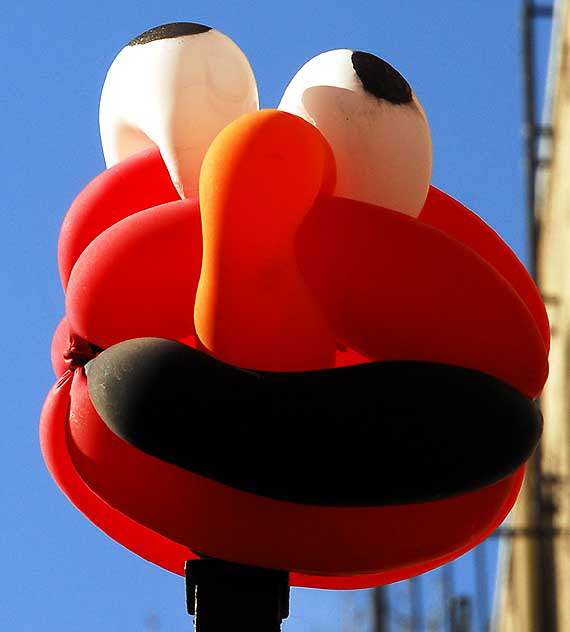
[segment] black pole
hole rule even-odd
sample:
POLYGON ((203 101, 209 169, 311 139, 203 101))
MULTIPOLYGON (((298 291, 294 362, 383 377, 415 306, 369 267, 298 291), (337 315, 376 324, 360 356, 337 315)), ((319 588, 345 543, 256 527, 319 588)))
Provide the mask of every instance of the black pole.
POLYGON ((381 586, 374 588, 372 592, 373 610, 374 623, 373 626, 373 632, 388 632, 389 607, 388 596, 386 586, 381 586))
POLYGON ((411 628, 413 632, 421 632, 423 628, 423 601, 420 580, 417 576, 409 579, 408 581, 410 593, 411 619, 411 628))
MULTIPOLYGON (((536 115, 535 56, 535 35, 534 22, 536 18, 548 18, 553 16, 553 5, 536 5, 534 0, 523 0, 522 24, 524 105, 524 123, 526 166, 527 207, 529 230, 529 270, 538 283, 537 266, 537 250, 540 226, 536 216, 536 176, 540 162, 538 156, 538 141, 543 133, 553 134, 551 129, 544 130, 537 122, 536 115)), ((529 471, 533 497, 533 526, 539 534, 535 549, 536 573, 534 588, 535 600, 533 606, 534 625, 542 632, 557 632, 557 623, 553 539, 546 534, 552 532, 553 519, 550 500, 544 490, 544 475, 542 469, 542 453, 540 443, 529 465, 529 471)))
POLYGON ((453 598, 451 605, 451 626, 452 632, 471 632, 471 600, 465 596, 458 596, 453 598))
POLYGON ((535 200, 536 152, 537 148, 536 137, 535 78, 534 15, 534 3, 530 0, 525 0, 522 13, 523 75, 524 103, 524 131, 525 149, 528 238, 527 242, 530 273, 533 277, 536 271, 536 257, 537 229, 535 211, 535 200))
POLYGON ((536 107, 535 32, 534 23, 537 18, 551 18, 553 14, 553 5, 536 5, 533 0, 523 0, 522 17, 522 72, 523 76, 524 126, 523 130, 525 145, 527 216, 528 220, 528 250, 529 270, 532 276, 536 279, 537 257, 537 246, 539 234, 539 224, 536 217, 536 172, 543 162, 538 155, 538 144, 541 137, 551 135, 551 128, 545 128, 537 122, 536 107))
POLYGON ((449 562, 441 568, 442 586, 442 594, 444 607, 443 612, 443 628, 444 632, 453 632, 451 619, 452 613, 452 601, 454 593, 454 582, 453 563, 449 562))
POLYGON ((279 632, 281 628, 281 621, 289 615, 289 577, 288 572, 236 564, 209 558, 187 561, 186 566, 186 592, 188 613, 194 616, 194 632, 224 632, 241 629, 251 632, 279 632))
POLYGON ((484 542, 474 549, 475 582, 476 592, 476 601, 477 615, 479 622, 479 629, 483 632, 489 631, 489 604, 487 590, 487 580, 488 576, 485 544, 484 542))

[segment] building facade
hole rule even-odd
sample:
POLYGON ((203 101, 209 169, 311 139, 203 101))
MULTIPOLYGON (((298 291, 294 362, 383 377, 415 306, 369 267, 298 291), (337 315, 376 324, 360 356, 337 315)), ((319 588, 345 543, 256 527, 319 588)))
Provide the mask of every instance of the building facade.
POLYGON ((504 559, 494 627, 497 632, 564 632, 570 629, 570 0, 563 0, 555 5, 552 55, 550 62, 548 96, 548 161, 545 169, 539 170, 535 201, 536 223, 536 267, 537 281, 548 310, 552 333, 549 379, 540 400, 545 424, 540 446, 528 470, 523 491, 512 514, 504 544, 504 559))

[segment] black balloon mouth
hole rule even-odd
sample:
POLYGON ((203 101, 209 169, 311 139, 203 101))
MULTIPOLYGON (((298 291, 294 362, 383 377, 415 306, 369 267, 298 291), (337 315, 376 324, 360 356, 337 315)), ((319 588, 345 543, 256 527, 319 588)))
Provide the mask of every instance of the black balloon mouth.
POLYGON ((295 503, 332 506, 376 506, 431 501, 475 490, 505 478, 526 461, 539 440, 542 426, 539 410, 531 400, 506 383, 478 371, 450 365, 424 362, 378 362, 306 372, 273 372, 245 370, 221 362, 207 354, 176 341, 154 338, 137 338, 120 343, 105 350, 86 365, 89 394, 98 413, 111 430, 134 447, 154 457, 243 491, 295 503))

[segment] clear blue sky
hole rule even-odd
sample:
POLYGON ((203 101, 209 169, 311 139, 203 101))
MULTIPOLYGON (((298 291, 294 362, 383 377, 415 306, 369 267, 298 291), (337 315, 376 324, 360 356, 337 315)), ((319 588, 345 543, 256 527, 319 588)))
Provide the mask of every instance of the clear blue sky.
MULTIPOLYGON (((63 313, 63 298, 56 269, 56 244, 60 223, 72 198, 103 168, 97 121, 99 95, 107 68, 122 45, 151 26, 172 21, 194 21, 214 26, 234 39, 247 54, 257 77, 262 107, 274 107, 290 77, 304 61, 324 50, 343 47, 370 51, 390 61, 410 80, 430 119, 434 149, 433 183, 478 212, 523 258, 525 252, 519 23, 520 1, 414 0, 332 2, 328 0, 292 0, 256 3, 233 0, 201 2, 129 0, 91 2, 22 0, 18 3, 4 2, 0 10, 3 32, 0 41, 2 89, 0 95, 0 163, 2 171, 0 273, 4 301, 0 315, 3 374, 0 383, 2 442, 0 501, 1 517, 0 629, 21 632, 41 631, 75 632, 144 630, 144 618, 156 613, 164 631, 190 630, 192 621, 183 610, 183 580, 136 557, 99 532, 60 493, 46 471, 39 450, 37 430, 40 405, 54 379, 48 358, 52 330, 63 313)), ((298 589, 293 595, 293 614, 285 627, 289 631, 340 630, 342 596, 334 593, 298 589)))

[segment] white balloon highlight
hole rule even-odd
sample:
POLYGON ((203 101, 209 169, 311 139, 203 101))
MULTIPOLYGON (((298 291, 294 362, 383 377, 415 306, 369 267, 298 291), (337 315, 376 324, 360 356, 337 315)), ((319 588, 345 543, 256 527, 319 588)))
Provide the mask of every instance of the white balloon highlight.
POLYGON ((218 31, 197 25, 183 24, 158 27, 139 37, 120 51, 110 67, 103 88, 100 104, 100 131, 107 168, 142 149, 152 145, 158 146, 174 184, 181 197, 197 196, 199 171, 205 153, 214 137, 229 123, 241 115, 258 109, 258 96, 255 78, 247 58, 232 40, 218 31), (193 34, 178 34, 185 31, 193 34))
POLYGON ((387 63, 370 54, 343 49, 324 52, 308 61, 296 74, 286 89, 278 108, 296 114, 315 125, 324 135, 333 149, 337 166, 337 181, 335 195, 375 204, 418 217, 426 198, 431 176, 432 153, 429 127, 423 108, 404 78, 387 63))

